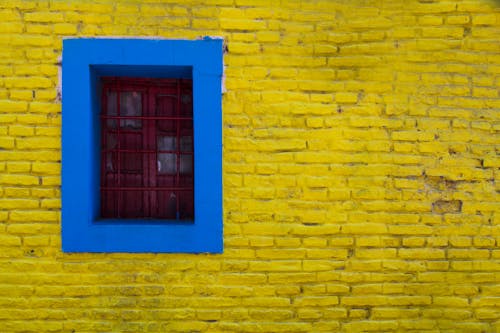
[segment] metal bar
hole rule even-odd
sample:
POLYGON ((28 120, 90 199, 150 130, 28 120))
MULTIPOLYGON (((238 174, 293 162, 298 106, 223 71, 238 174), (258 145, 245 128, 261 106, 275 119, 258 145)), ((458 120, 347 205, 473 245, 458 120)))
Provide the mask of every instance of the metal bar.
POLYGON ((126 119, 139 120, 144 120, 149 121, 149 120, 153 121, 158 120, 191 120, 194 118, 190 117, 169 116, 153 116, 149 117, 143 116, 120 116, 104 115, 99 116, 102 118, 109 119, 121 119, 128 120, 126 119))
POLYGON ((183 186, 175 187, 153 186, 128 187, 112 187, 106 186, 108 187, 102 187, 101 190, 104 191, 193 191, 192 187, 181 187, 183 186))
POLYGON ((178 95, 174 94, 157 94, 157 96, 162 97, 173 97, 178 99, 179 97, 178 95))
MULTIPOLYGON (((174 154, 178 152, 177 150, 144 150, 140 149, 136 150, 130 149, 106 149, 102 151, 105 152, 111 152, 132 153, 150 154, 163 153, 169 153, 174 154)), ((183 151, 182 154, 186 154, 187 155, 192 154, 195 152, 191 151, 183 151)))
MULTIPOLYGON (((107 195, 105 195, 102 189, 104 187, 107 185, 106 169, 107 167, 107 155, 104 148, 107 147, 107 122, 105 119, 101 121, 101 182, 100 180, 101 185, 101 189, 100 193, 101 199, 100 206, 101 216, 105 216, 105 206, 107 203, 107 195)), ((101 113, 107 113, 107 90, 103 88, 101 94, 101 113)))
MULTIPOLYGON (((151 175, 149 168, 149 156, 142 151, 139 151, 143 154, 142 159, 143 178, 142 176, 141 182, 143 189, 150 184, 145 184, 148 182, 151 175)), ((149 196, 149 192, 147 190, 143 190, 141 195, 143 202, 143 214, 146 216, 151 216, 151 209, 150 211, 151 204, 149 196)), ((144 121, 142 123, 142 148, 149 149, 148 124, 150 122, 144 121)), ((149 115, 149 95, 147 92, 146 95, 143 94, 141 101, 142 109, 142 118, 147 118, 149 115)))
MULTIPOLYGON (((117 164, 118 186, 121 186, 121 158, 120 153, 117 153, 117 164)), ((121 150, 121 140, 122 140, 120 131, 121 125, 121 120, 117 120, 117 130, 118 128, 117 135, 117 150, 121 150)), ((119 88, 116 93, 116 97, 117 101, 116 105, 117 109, 117 115, 119 116, 121 113, 121 108, 120 101, 121 91, 119 88)), ((118 193, 117 212, 117 217, 121 217, 121 202, 123 199, 123 195, 120 191, 120 193, 118 193)), ((116 179, 115 182, 116 184, 116 179)))
MULTIPOLYGON (((147 155, 148 164, 146 166, 149 172, 148 183, 149 186, 154 187, 157 185, 157 177, 158 159, 156 151, 157 145, 156 121, 153 116, 156 116, 156 96, 153 88, 149 87, 148 91, 149 95, 148 102, 148 109, 145 114, 152 120, 146 122, 146 126, 148 133, 148 144, 147 148, 155 155, 147 155)), ((153 191, 147 192, 148 202, 148 212, 149 216, 158 216, 158 200, 157 193, 153 191)))
MULTIPOLYGON (((180 120, 176 120, 176 134, 177 140, 176 138, 177 147, 176 170, 177 172, 175 180, 175 183, 178 187, 180 180, 180 161, 181 157, 180 150, 180 142, 181 138, 180 129, 180 120)), ((181 97, 180 99, 181 93, 180 80, 177 80, 177 102, 176 115, 178 118, 180 114, 181 102, 181 97)), ((180 200, 179 195, 177 192, 176 201, 176 220, 180 219, 180 200)))

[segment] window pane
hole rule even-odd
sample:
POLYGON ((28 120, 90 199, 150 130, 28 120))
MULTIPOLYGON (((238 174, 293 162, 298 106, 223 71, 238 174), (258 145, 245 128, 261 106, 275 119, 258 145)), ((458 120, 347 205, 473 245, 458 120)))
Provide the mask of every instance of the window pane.
POLYGON ((162 152, 158 153, 158 174, 177 174, 177 158, 175 153, 174 153, 177 149, 177 143, 176 137, 168 136, 158 136, 158 151, 168 151, 171 153, 166 153, 162 152))
POLYGON ((115 171, 115 163, 116 163, 115 159, 116 154, 112 153, 117 149, 117 138, 116 134, 110 133, 108 132, 106 136, 105 137, 106 141, 105 146, 104 148, 107 150, 106 155, 106 171, 115 171))
POLYGON ((181 108, 180 112, 182 116, 188 117, 192 117, 192 97, 191 92, 187 93, 184 93, 181 98, 181 108))
POLYGON ((192 136, 182 136, 180 142, 180 151, 187 152, 191 152, 192 150, 192 136))
MULTIPOLYGON (((135 92, 121 92, 120 95, 120 116, 132 116, 137 117, 142 116, 142 102, 141 93, 135 92)), ((120 127, 125 128, 138 129, 142 126, 141 120, 135 119, 126 119, 120 121, 120 127)))
POLYGON ((175 154, 162 153, 158 153, 158 173, 161 174, 176 174, 177 166, 176 168, 177 159, 175 154))
MULTIPOLYGON (((117 114, 117 93, 113 91, 108 91, 107 96, 107 110, 106 115, 112 116, 116 116, 117 114)), ((106 124, 108 128, 116 128, 116 120, 114 119, 108 119, 106 124)))
POLYGON ((120 136, 120 140, 121 160, 120 159, 121 167, 121 172, 128 173, 134 173, 138 174, 143 172, 142 159, 143 139, 142 132, 138 131, 123 131, 120 136))
POLYGON ((192 155, 190 155, 184 154, 180 156, 180 173, 183 174, 191 174, 193 173, 192 162, 192 155))

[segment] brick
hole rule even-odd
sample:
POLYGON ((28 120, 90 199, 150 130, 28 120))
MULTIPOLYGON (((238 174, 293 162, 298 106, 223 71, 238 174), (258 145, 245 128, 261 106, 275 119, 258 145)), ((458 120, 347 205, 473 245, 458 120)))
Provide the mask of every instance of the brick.
POLYGON ((372 311, 372 315, 374 319, 394 319, 409 318, 413 318, 418 317, 418 310, 412 309, 387 308, 374 308, 372 311))
POLYGON ((475 314, 478 319, 483 320, 499 319, 499 314, 497 310, 495 309, 478 309, 475 314))
POLYGON ((33 97, 33 92, 28 90, 11 90, 10 92, 10 96, 9 96, 11 100, 31 101, 33 97))
POLYGON ((356 103, 358 100, 358 95, 353 93, 336 93, 335 96, 335 101, 338 103, 347 103, 345 104, 356 103))
POLYGON ((260 31, 256 33, 256 37, 257 41, 262 42, 277 42, 279 41, 281 37, 279 33, 278 32, 270 31, 260 31))
POLYGON ((21 245, 21 238, 17 236, 7 235, 4 235, 0 236, 0 241, 2 245, 2 247, 8 247, 12 246, 17 247, 21 245))
POLYGON ((329 298, 321 297, 297 297, 294 303, 297 306, 310 306, 317 307, 326 306, 330 306, 339 304, 339 300, 338 297, 327 297, 329 298))
POLYGON ((32 164, 32 169, 33 173, 52 174, 60 174, 61 170, 61 165, 58 163, 43 163, 37 162, 32 164))
POLYGON ((383 224, 368 223, 366 224, 351 224, 342 226, 342 233, 351 234, 383 234, 387 233, 387 226, 383 224))
POLYGON ((9 88, 25 88, 29 89, 36 88, 47 88, 52 86, 53 84, 51 80, 47 78, 43 77, 16 78, 9 77, 11 78, 5 78, 4 81, 5 86, 9 88))
POLYGON ((470 17, 467 15, 457 15, 453 16, 448 16, 446 19, 446 23, 453 25, 461 25, 466 24, 470 22, 470 17))
POLYGON ((40 206, 41 208, 52 209, 60 209, 61 207, 61 200, 59 199, 45 199, 40 202, 40 206))
POLYGON ((392 258, 396 257, 396 249, 358 249, 355 251, 355 255, 357 258, 366 259, 377 259, 388 258, 392 258))
POLYGON ((276 250, 260 249, 256 251, 256 257, 258 258, 275 259, 291 259, 302 258, 306 255, 305 254, 304 250, 296 249, 298 250, 289 249, 291 250, 276 250))
POLYGON ((475 25, 495 25, 496 21, 497 23, 497 18, 495 14, 480 14, 476 15, 473 15, 472 18, 472 24, 475 25))
MULTIPOLYGON (((112 20, 110 15, 98 15, 96 14, 92 15, 88 15, 72 12, 67 12, 65 16, 66 18, 65 22, 72 22, 76 23, 80 21, 85 23, 87 28, 91 27, 92 24, 96 24, 100 25, 103 24, 110 23, 112 20)), ((126 23, 127 21, 124 22, 123 17, 125 16, 120 16, 115 19, 115 23, 126 23)))
POLYGON ((14 209, 31 208, 36 208, 40 205, 39 204, 37 200, 21 199, 0 199, 0 207, 1 209, 10 210, 14 209))
POLYGON ((448 27, 446 28, 442 27, 436 28, 438 27, 434 27, 432 28, 423 28, 422 31, 422 36, 424 37, 435 38, 462 38, 464 33, 463 28, 457 27, 448 27))
POLYGON ((412 131, 401 131, 399 132, 393 132, 391 137, 395 140, 402 141, 431 141, 434 139, 434 135, 432 132, 412 131))
POLYGON ((399 235, 428 235, 433 233, 433 228, 429 226, 421 225, 415 226, 417 225, 395 225, 393 226, 389 226, 389 233, 399 235))
POLYGON ((31 246, 29 247, 38 246, 45 246, 49 245, 50 240, 49 236, 26 236, 24 237, 23 238, 23 244, 26 246, 31 246))
POLYGON ((21 23, 11 22, 3 22, 5 23, 0 23, 0 32, 5 33, 21 33, 23 29, 23 25, 21 23))
POLYGON ((261 49, 260 45, 257 43, 242 43, 234 42, 230 44, 228 44, 228 51, 231 53, 239 54, 243 54, 260 53, 261 49))
POLYGON ((27 13, 24 15, 24 19, 28 22, 40 22, 44 23, 55 22, 60 22, 64 21, 62 13, 56 12, 33 12, 31 13, 27 13))
POLYGON ((77 33, 77 26, 73 24, 61 23, 59 24, 54 24, 54 33, 62 35, 72 35, 77 33))
POLYGON ((0 19, 5 22, 8 21, 20 21, 21 17, 20 16, 20 12, 16 11, 13 7, 13 9, 4 9, 5 7, 0 10, 0 19))
POLYGON ((34 176, 26 175, 15 175, 4 174, 0 175, 0 184, 7 185, 38 185, 39 183, 39 178, 34 176))
POLYGON ((222 18, 220 21, 220 25, 222 29, 235 30, 263 30, 267 27, 265 21, 254 20, 242 19, 230 19, 222 18))
POLYGON ((494 246, 495 242, 495 239, 490 237, 474 237, 473 242, 474 246, 479 247, 490 247, 494 246))
POLYGON ((484 250, 475 249, 477 250, 467 249, 468 250, 462 249, 452 249, 448 250, 448 257, 451 259, 462 259, 471 258, 469 259, 476 258, 476 259, 483 258, 489 258, 490 254, 489 250, 483 249, 484 250))
MULTIPOLYGON (((59 212, 53 211, 35 210, 29 211, 25 211, 17 210, 10 213, 10 221, 15 222, 57 222, 58 220, 59 212)), ((26 224, 26 230, 24 227, 22 230, 28 233, 36 233, 36 228, 32 232, 28 232, 30 226, 26 224)), ((21 227, 20 229, 16 232, 21 232, 21 227)))
POLYGON ((22 149, 41 149, 48 148, 59 149, 61 144, 59 138, 47 137, 34 137, 30 138, 20 138, 16 139, 16 144, 17 148, 22 149))
POLYGON ((444 259, 445 257, 445 251, 440 249, 427 248, 421 249, 406 249, 400 248, 402 249, 399 249, 398 253, 401 258, 410 259, 444 259))
POLYGON ((5 113, 16 112, 26 112, 27 110, 27 103, 23 101, 0 100, 0 110, 5 113))
POLYGON ((14 148, 15 142, 13 138, 9 137, 0 137, 0 148, 3 149, 10 149, 14 148))

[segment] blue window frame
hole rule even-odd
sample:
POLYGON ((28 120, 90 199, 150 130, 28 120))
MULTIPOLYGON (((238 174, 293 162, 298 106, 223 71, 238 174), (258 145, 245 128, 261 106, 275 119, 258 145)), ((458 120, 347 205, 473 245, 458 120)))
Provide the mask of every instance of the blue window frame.
POLYGON ((221 253, 223 248, 222 227, 222 139, 221 82, 223 70, 222 57, 222 39, 207 39, 200 40, 106 39, 67 39, 63 41, 62 171, 62 247, 64 252, 146 252, 221 253), (100 120, 100 76, 116 76, 150 78, 193 78, 193 114, 195 163, 194 168, 194 195, 195 215, 193 223, 163 220, 100 219, 100 120))

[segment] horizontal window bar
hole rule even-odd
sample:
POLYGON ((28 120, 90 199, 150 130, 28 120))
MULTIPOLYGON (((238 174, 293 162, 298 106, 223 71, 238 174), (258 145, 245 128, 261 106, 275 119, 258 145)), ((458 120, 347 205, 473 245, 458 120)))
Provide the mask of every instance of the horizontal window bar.
POLYGON ((193 191, 193 187, 150 187, 144 186, 146 187, 101 187, 101 191, 193 191))
POLYGON ((195 152, 191 151, 173 150, 142 150, 122 149, 111 149, 107 150, 102 150, 101 153, 131 153, 142 154, 163 153, 176 154, 187 155, 191 155, 195 152))
POLYGON ((111 115, 100 115, 101 119, 109 119, 124 120, 128 119, 135 120, 191 120, 194 118, 190 117, 186 117, 166 116, 121 116, 115 115, 117 116, 111 115))

